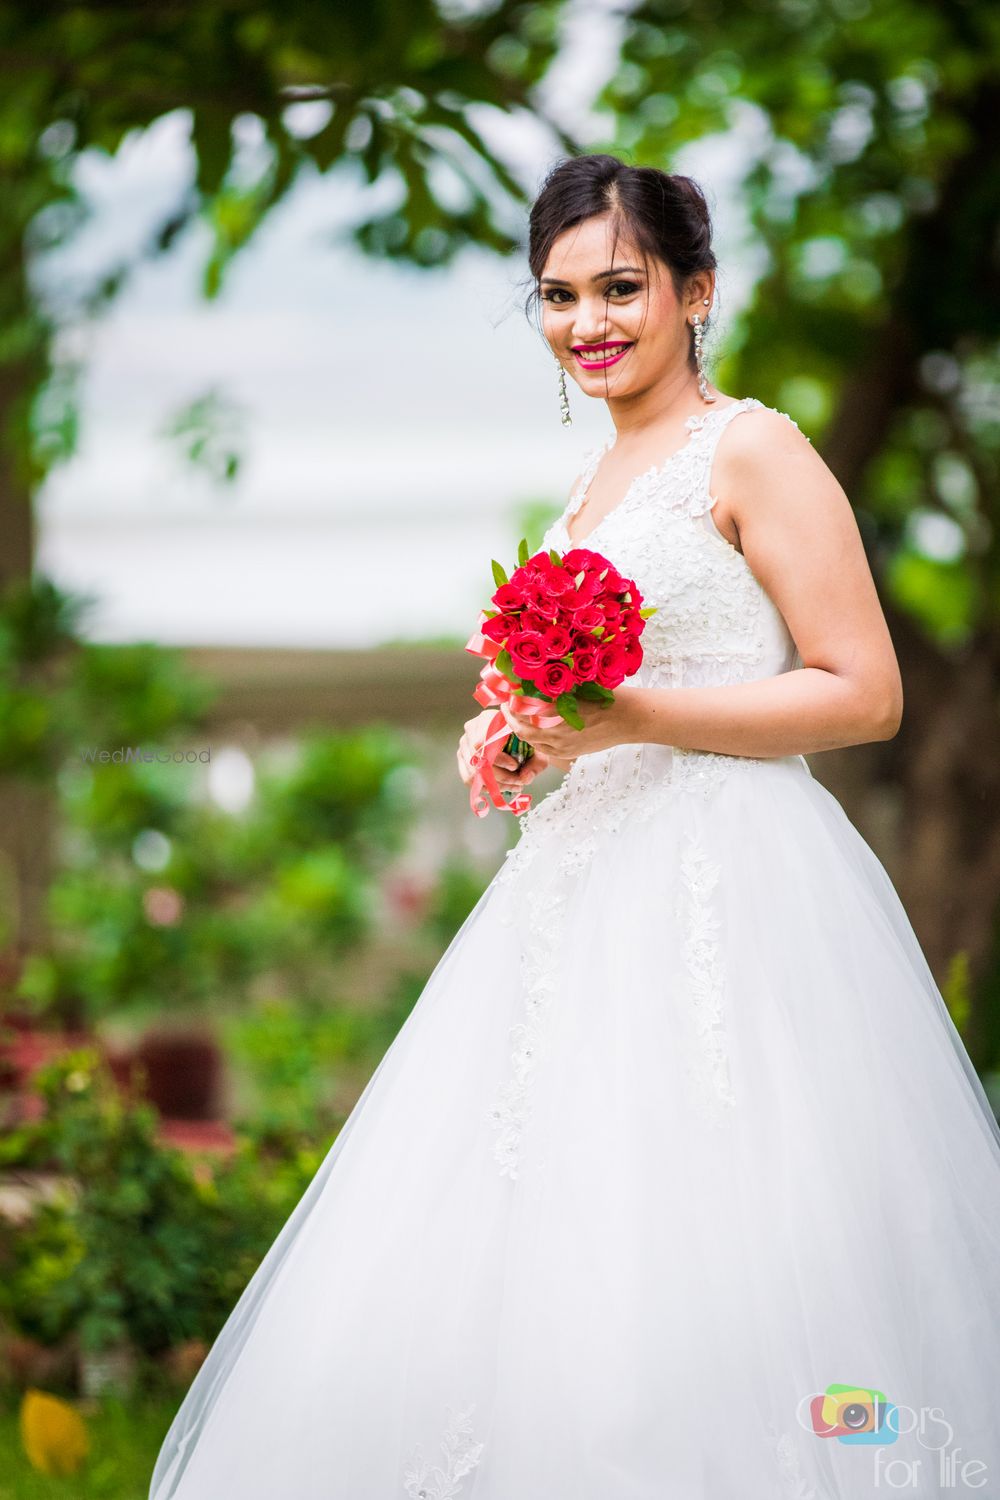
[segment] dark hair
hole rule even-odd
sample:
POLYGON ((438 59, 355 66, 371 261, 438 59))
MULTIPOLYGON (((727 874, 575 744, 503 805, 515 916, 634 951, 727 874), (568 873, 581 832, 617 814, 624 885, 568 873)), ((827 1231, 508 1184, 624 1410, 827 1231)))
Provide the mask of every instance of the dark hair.
MULTIPOLYGON (((608 153, 586 153, 559 160, 548 172, 532 206, 529 219, 528 263, 534 282, 525 310, 537 307, 540 296, 540 279, 554 242, 566 230, 593 217, 611 215, 614 246, 624 231, 638 247, 648 268, 648 257, 659 259, 669 270, 678 296, 693 273, 717 268, 716 258, 711 245, 711 219, 704 193, 693 179, 646 166, 633 166, 608 153)), ((693 338, 690 357, 694 364, 693 338)))

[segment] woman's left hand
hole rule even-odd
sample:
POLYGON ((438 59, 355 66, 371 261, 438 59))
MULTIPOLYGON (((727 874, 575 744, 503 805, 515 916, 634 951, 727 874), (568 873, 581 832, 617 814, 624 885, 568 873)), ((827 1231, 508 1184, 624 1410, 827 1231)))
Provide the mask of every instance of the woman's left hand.
MULTIPOLYGON (((539 728, 528 718, 514 714, 507 704, 502 705, 503 715, 511 729, 521 738, 553 760, 572 760, 581 755, 600 751, 632 740, 634 734, 629 715, 629 688, 622 686, 615 690, 614 702, 606 704, 581 700, 578 704, 579 713, 584 722, 584 729, 576 729, 562 720, 550 728, 539 728)), ((553 712, 553 704, 544 703, 545 716, 553 712)))

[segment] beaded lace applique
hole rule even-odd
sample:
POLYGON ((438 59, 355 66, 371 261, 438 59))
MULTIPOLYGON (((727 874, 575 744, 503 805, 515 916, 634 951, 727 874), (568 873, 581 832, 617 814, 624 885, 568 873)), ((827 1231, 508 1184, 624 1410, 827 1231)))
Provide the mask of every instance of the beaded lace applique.
POLYGON ((788 1500, 818 1500, 816 1488, 805 1481, 801 1473, 799 1449, 793 1437, 786 1431, 776 1438, 776 1430, 772 1424, 770 1428, 771 1437, 775 1440, 775 1450, 779 1471, 783 1480, 788 1500))
POLYGON ((727 1112, 736 1102, 730 1078, 723 1009, 724 983, 723 959, 719 941, 720 919, 713 898, 720 876, 720 867, 710 861, 696 836, 688 834, 681 856, 680 868, 683 881, 677 913, 683 938, 683 958, 688 972, 694 1021, 703 1051, 710 1087, 706 1090, 699 1072, 693 1072, 696 1100, 707 1109, 709 1119, 716 1123, 721 1117, 718 1105, 727 1112))
POLYGON ((568 895, 565 882, 557 879, 547 890, 533 895, 525 920, 520 969, 524 1017, 513 1025, 510 1032, 514 1045, 511 1061, 511 1076, 499 1089, 488 1116, 498 1131, 494 1151, 502 1175, 517 1179, 523 1136, 530 1109, 531 1088, 545 1040, 547 1015, 554 995, 562 926, 568 895))
POLYGON ((449 1421, 439 1446, 444 1462, 436 1465, 423 1456, 422 1445, 417 1445, 404 1469, 403 1478, 405 1492, 410 1500, 455 1500, 463 1490, 463 1480, 479 1463, 484 1447, 483 1441, 474 1441, 471 1417, 474 1405, 456 1409, 448 1407, 449 1421))

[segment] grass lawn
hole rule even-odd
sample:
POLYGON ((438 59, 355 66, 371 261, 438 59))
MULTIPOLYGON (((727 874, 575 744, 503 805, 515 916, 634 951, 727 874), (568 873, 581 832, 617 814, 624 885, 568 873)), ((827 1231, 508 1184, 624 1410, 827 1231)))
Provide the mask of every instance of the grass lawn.
POLYGON ((149 1482, 156 1455, 180 1398, 138 1398, 128 1403, 105 1398, 93 1413, 84 1413, 91 1441, 90 1455, 82 1469, 73 1477, 55 1478, 35 1472, 24 1455, 20 1439, 17 1405, 0 1405, 0 1500, 148 1500, 149 1482))

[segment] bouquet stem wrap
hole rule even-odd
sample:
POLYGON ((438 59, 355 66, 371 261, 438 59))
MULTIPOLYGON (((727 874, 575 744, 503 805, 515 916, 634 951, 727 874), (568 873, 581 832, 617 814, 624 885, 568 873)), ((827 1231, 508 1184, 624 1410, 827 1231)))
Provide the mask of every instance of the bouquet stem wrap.
MULTIPOLYGON (((470 806, 477 817, 485 817, 491 806, 519 815, 531 806, 531 795, 526 791, 519 792, 507 802, 497 782, 493 766, 511 732, 500 706, 507 704, 516 715, 529 719, 541 729, 563 723, 562 715, 543 712, 552 706, 545 700, 521 694, 517 685, 496 667, 494 660, 500 649, 497 643, 485 637, 478 628, 466 644, 466 651, 488 659, 480 672, 481 681, 472 694, 484 708, 497 707, 497 712, 488 726, 481 753, 472 758, 471 763, 476 773, 470 784, 470 806)), ((488 616, 481 612, 477 623, 481 626, 488 616)))

